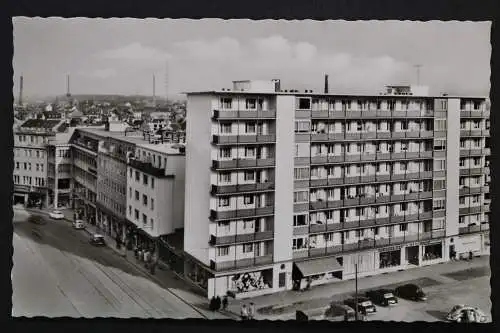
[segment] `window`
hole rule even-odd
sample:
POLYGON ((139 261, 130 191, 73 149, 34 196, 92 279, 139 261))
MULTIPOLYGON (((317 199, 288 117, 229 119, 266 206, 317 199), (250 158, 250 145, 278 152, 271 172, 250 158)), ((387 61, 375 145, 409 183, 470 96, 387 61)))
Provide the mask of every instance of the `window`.
POLYGON ((140 175, 138 171, 135 171, 135 179, 136 181, 140 181, 140 175))
POLYGON ((231 156, 231 148, 225 147, 227 148, 221 148, 219 152, 220 153, 220 157, 225 158, 230 158, 231 156))
POLYGON ((221 207, 228 207, 230 202, 229 197, 221 197, 217 200, 219 200, 219 202, 218 206, 221 207))
POLYGON ((256 124, 254 123, 245 123, 245 133, 254 134, 256 133, 256 124))
POLYGON ((473 196, 472 197, 472 203, 478 203, 480 202, 480 198, 479 195, 475 195, 473 196))
POLYGON ((16 162, 16 169, 19 169, 19 162, 16 162))
POLYGON ((143 205, 146 206, 148 205, 148 199, 147 195, 143 194, 143 205))
POLYGON ((132 215, 132 207, 130 204, 128 207, 128 211, 129 215, 132 215))
POLYGON ((135 200, 139 200, 139 193, 136 189, 135 194, 135 200))
POLYGON ((303 214, 299 215, 294 215, 293 220, 293 226, 303 226, 307 225, 308 216, 306 214, 303 214))
POLYGON ((298 133, 306 133, 310 132, 311 126, 311 125, 310 121, 306 120, 297 120, 299 121, 295 121, 295 132, 298 133))
POLYGON ((444 179, 435 179, 433 183, 433 190, 435 191, 440 190, 444 190, 446 187, 446 180, 444 179))
POLYGON ((256 109, 256 99, 254 98, 250 98, 246 99, 246 109, 256 109))
POLYGON ((465 130, 466 126, 466 122, 465 121, 461 121, 460 124, 460 128, 461 130, 465 130))
POLYGON ((229 172, 223 172, 219 173, 219 182, 222 183, 230 183, 231 181, 231 173, 229 172))
POLYGON ((474 166, 480 166, 481 162, 481 158, 479 157, 474 157, 473 160, 474 166))
POLYGON ((253 171, 245 171, 244 174, 244 180, 247 181, 254 181, 255 179, 255 172, 253 171))
POLYGON ((446 170, 446 160, 444 159, 437 159, 435 160, 434 161, 434 171, 439 171, 446 170))
POLYGON ((129 168, 129 177, 132 178, 132 168, 129 168))
POLYGON ((246 243, 248 244, 243 244, 243 253, 248 253, 253 252, 253 244, 251 243, 246 243))
POLYGON ((153 190, 154 188, 154 187, 155 181, 154 183, 155 179, 153 178, 151 178, 151 186, 153 190))
POLYGON ((402 224, 400 224, 399 227, 399 231, 402 232, 406 232, 407 230, 408 224, 406 223, 402 224))
POLYGON ((154 228, 154 221, 152 217, 150 220, 151 228, 154 228))
POLYGON ((294 179, 297 180, 302 180, 309 179, 309 168, 307 167, 297 167, 299 168, 294 168, 294 179))
POLYGON ((232 107, 232 98, 221 98, 221 105, 222 109, 231 109, 232 107))
POLYGON ((256 153, 256 149, 253 147, 245 147, 245 157, 247 157, 251 158, 255 157, 256 153))
POLYGON ((408 209, 408 203, 405 202, 400 204, 400 208, 402 212, 406 212, 408 209))
POLYGON ((232 128, 231 124, 230 124, 225 123, 220 125, 220 130, 221 134, 228 134, 232 133, 232 128))
POLYGON ((133 188, 129 187, 129 197, 132 198, 132 189, 133 188))
POLYGON ((466 148, 466 140, 460 140, 460 148, 466 148))
POLYGON ((460 158, 459 165, 461 167, 465 167, 465 159, 464 158, 460 158))
POLYGON ((477 101, 475 101, 474 100, 473 105, 474 110, 479 110, 481 105, 481 102, 477 101))
POLYGON ((433 220, 432 228, 433 230, 437 230, 444 229, 445 223, 445 218, 438 218, 433 220))
POLYGON ((252 195, 244 195, 244 204, 246 205, 250 205, 254 204, 254 196, 252 195))
POLYGON ((143 183, 144 185, 148 185, 148 176, 145 174, 143 174, 143 183))
POLYGON ((444 210, 445 208, 445 199, 434 199, 433 204, 433 210, 444 210))
POLYGON ((435 131, 446 131, 447 123, 446 119, 435 119, 434 122, 434 127, 435 131))
POLYGON ((144 214, 142 214, 142 216, 143 224, 146 225, 147 223, 147 216, 144 214))
POLYGON ((136 208, 134 211, 134 216, 137 221, 139 218, 139 212, 136 208))
POLYGON ((220 247, 217 247, 217 254, 218 258, 220 256, 225 256, 229 255, 229 246, 224 246, 220 247))
POLYGON ((310 98, 299 98, 298 104, 298 108, 301 110, 306 110, 311 109, 311 102, 310 98))
POLYGON ((295 238, 297 239, 293 239, 293 247, 292 245, 293 250, 301 249, 305 247, 305 243, 306 243, 304 238, 295 238))
POLYGON ((440 100, 441 108, 442 110, 446 110, 447 108, 447 102, 446 100, 442 100, 441 102, 440 100))
POLYGON ((437 151, 442 151, 446 150, 446 140, 442 139, 435 139, 434 142, 434 150, 437 151))
POLYGON ((294 193, 294 203, 299 203, 308 202, 309 191, 297 191, 295 192, 294 193))

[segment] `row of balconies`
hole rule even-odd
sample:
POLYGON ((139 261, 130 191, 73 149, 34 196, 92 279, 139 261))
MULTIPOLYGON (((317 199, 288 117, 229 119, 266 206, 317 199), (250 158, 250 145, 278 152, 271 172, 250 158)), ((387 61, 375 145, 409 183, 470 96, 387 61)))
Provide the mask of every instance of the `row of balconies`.
POLYGON ((479 225, 475 224, 471 224, 471 225, 464 227, 460 227, 459 225, 459 234, 465 234, 479 232, 483 231, 487 231, 491 228, 489 228, 489 223, 482 223, 479 225))
POLYGON ((210 267, 212 270, 221 271, 235 269, 244 268, 254 266, 264 265, 273 263, 273 257, 272 253, 267 255, 259 256, 255 257, 236 260, 232 260, 219 262, 216 262, 213 260, 210 261, 210 267))
POLYGON ((244 218, 261 216, 272 215, 274 214, 274 206, 264 206, 266 207, 250 208, 236 209, 224 211, 217 211, 212 209, 210 212, 210 220, 225 220, 239 218, 244 218))
POLYGON ((489 193, 490 191, 489 186, 483 186, 467 187, 465 186, 459 189, 459 195, 462 196, 467 195, 471 195, 483 193, 489 193))
POLYGON ((218 195, 238 193, 245 192, 270 191, 274 190, 274 182, 265 182, 263 183, 244 184, 228 185, 212 185, 211 190, 211 195, 218 195))
POLYGON ((490 212, 490 209, 489 204, 483 204, 485 205, 480 205, 467 207, 459 208, 459 215, 466 215, 473 214, 486 213, 490 212))
MULTIPOLYGON (((405 222, 413 222, 433 219, 433 212, 430 211, 425 212, 400 216, 395 216, 395 215, 387 217, 379 218, 360 219, 356 221, 333 223, 311 223, 308 225, 294 227, 293 232, 294 235, 301 235, 313 233, 322 233, 334 231, 339 231, 381 226, 405 222)), ((436 217, 443 214, 437 212, 436 217)))
POLYGON ((331 178, 313 179, 309 180, 309 187, 321 187, 333 185, 347 185, 364 183, 381 182, 386 182, 408 180, 415 180, 428 179, 433 178, 433 171, 426 171, 424 172, 412 172, 397 174, 379 174, 375 175, 355 176, 350 176, 331 178))
POLYGON ((477 148, 473 149, 461 148, 460 151, 460 157, 471 156, 475 156, 490 155, 491 153, 490 148, 477 148))
POLYGON ((242 135, 212 135, 212 143, 217 144, 238 144, 267 143, 275 143, 277 137, 273 134, 259 135, 249 135, 246 134, 242 135))
POLYGON ((253 233, 249 233, 232 235, 226 235, 222 236, 210 235, 209 244, 213 246, 220 246, 233 244, 238 243, 246 243, 258 241, 270 240, 274 238, 274 230, 267 230, 253 233))
POLYGON ((317 110, 319 111, 303 110, 296 110, 295 114, 296 118, 330 119, 352 119, 383 118, 411 118, 434 117, 434 110, 422 110, 400 111, 394 111, 386 110, 388 111, 376 110, 352 111, 345 110, 341 111, 317 110))
POLYGON ((486 136, 490 136, 490 130, 488 129, 473 129, 471 130, 460 130, 460 136, 463 137, 475 137, 475 136, 479 137, 486 136))
POLYGON ((144 162, 140 160, 136 159, 129 159, 129 160, 128 164, 133 168, 150 175, 159 178, 164 177, 166 176, 165 171, 165 169, 156 167, 150 162, 144 162))
POLYGON ((402 245, 402 244, 443 238, 445 235, 445 230, 434 230, 434 231, 415 234, 405 234, 404 236, 387 238, 373 239, 367 239, 361 240, 355 243, 350 243, 328 247, 314 248, 310 247, 303 250, 294 251, 293 256, 294 259, 310 257, 316 257, 328 255, 372 249, 393 245, 402 245))
POLYGON ((461 110, 460 113, 460 118, 489 118, 490 116, 490 111, 486 110, 482 111, 481 110, 471 111, 465 111, 461 110))
POLYGON ((485 168, 483 167, 473 167, 469 168, 459 169, 459 175, 462 176, 477 176, 485 174, 485 168))
POLYGON ((276 118, 276 110, 266 110, 268 111, 258 110, 252 111, 248 110, 244 110, 240 111, 234 110, 229 111, 213 110, 212 117, 213 120, 222 119, 272 119, 276 118))
POLYGON ((218 161, 214 160, 212 162, 212 168, 216 170, 221 169, 235 169, 239 168, 262 167, 275 167, 275 158, 260 158, 258 159, 243 159, 221 160, 218 161))
POLYGON ((296 133, 295 135, 296 141, 305 141, 322 142, 356 140, 365 140, 382 139, 386 140, 393 139, 431 139, 435 136, 433 131, 371 131, 369 132, 355 132, 333 133, 317 133, 313 132, 309 133, 296 133))
POLYGON ((340 163, 348 162, 367 161, 374 161, 378 160, 387 161, 407 159, 415 159, 419 158, 424 159, 432 159, 434 154, 432 150, 427 151, 391 152, 366 153, 352 154, 330 155, 318 155, 310 157, 310 164, 340 163))
POLYGON ((295 211, 311 210, 315 211, 316 210, 333 209, 352 206, 376 204, 382 204, 405 201, 411 201, 431 199, 433 195, 432 191, 427 191, 425 192, 417 192, 406 194, 388 195, 370 196, 360 197, 336 200, 324 200, 307 203, 294 204, 295 211))

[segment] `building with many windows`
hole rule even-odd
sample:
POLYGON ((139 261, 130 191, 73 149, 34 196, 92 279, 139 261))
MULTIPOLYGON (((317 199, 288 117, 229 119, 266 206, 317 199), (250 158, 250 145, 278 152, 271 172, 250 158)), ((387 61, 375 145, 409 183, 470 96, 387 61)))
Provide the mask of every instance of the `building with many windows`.
POLYGON ((489 112, 486 108, 486 99, 481 97, 429 96, 427 87, 405 86, 389 86, 384 93, 376 95, 342 95, 280 90, 279 80, 266 82, 250 81, 234 82, 233 89, 188 93, 184 249, 186 258, 185 273, 194 283, 204 287, 209 297, 229 293, 241 298, 353 278, 357 264, 360 277, 446 261, 452 256, 470 251, 471 238, 480 238, 474 249, 477 254, 487 252, 488 209, 488 183, 486 162, 489 112))

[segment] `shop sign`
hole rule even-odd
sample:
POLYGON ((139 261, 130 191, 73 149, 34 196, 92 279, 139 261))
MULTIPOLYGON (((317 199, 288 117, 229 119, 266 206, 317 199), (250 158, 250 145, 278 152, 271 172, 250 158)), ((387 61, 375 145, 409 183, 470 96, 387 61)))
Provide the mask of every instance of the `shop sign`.
POLYGON ((424 241, 420 242, 420 244, 425 246, 432 245, 442 244, 442 241, 439 241, 431 240, 429 241, 424 241))
POLYGON ((381 252, 388 252, 400 250, 402 247, 402 245, 394 245, 396 246, 391 246, 382 248, 377 251, 381 252))

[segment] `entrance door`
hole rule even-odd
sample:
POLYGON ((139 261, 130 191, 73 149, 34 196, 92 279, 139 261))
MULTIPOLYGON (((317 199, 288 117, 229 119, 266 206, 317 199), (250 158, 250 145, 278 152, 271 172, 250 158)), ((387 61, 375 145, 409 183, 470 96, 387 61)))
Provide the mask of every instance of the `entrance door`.
POLYGON ((416 265, 418 266, 419 264, 419 246, 412 246, 406 248, 406 257, 409 264, 416 265))
POLYGON ((451 259, 455 259, 456 254, 455 249, 455 245, 450 245, 449 248, 449 258, 451 259))

